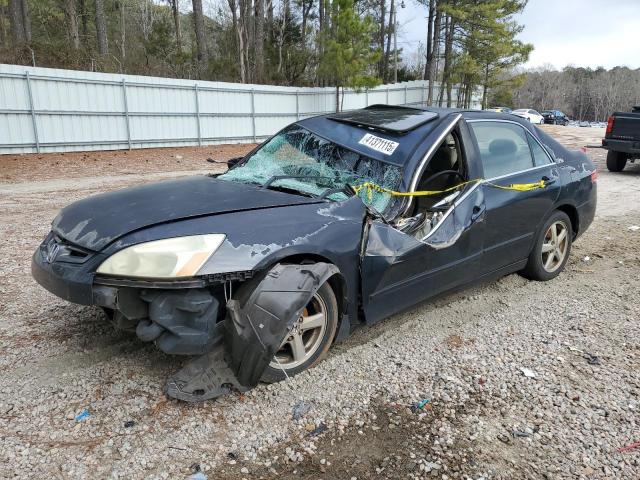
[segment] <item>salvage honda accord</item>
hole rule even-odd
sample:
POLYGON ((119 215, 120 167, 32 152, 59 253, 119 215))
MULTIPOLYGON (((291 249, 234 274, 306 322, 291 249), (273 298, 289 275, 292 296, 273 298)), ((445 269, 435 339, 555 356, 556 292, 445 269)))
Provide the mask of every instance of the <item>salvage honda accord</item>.
POLYGON ((507 114, 480 111, 430 110, 380 105, 360 110, 305 119, 292 124, 231 165, 227 173, 191 177, 133 187, 87 198, 65 207, 52 222, 52 230, 33 254, 32 276, 50 292, 74 303, 101 306, 117 328, 130 330, 168 354, 197 356, 167 381, 168 395, 188 401, 203 400, 292 376, 318 363, 333 342, 348 335, 356 326, 373 323, 445 291, 516 272, 535 280, 551 280, 564 269, 573 241, 588 228, 595 214, 597 172, 583 152, 569 151, 529 122, 507 114))

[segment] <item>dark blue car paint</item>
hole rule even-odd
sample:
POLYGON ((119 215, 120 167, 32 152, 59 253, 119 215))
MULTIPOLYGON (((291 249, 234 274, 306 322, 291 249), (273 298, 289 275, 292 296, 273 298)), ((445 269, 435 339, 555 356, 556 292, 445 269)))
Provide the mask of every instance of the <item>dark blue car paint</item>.
POLYGON ((425 165, 425 155, 455 117, 462 115, 455 129, 462 140, 470 178, 480 178, 482 174, 478 149, 465 121, 480 118, 502 119, 520 124, 542 142, 557 160, 546 169, 533 170, 509 179, 509 183, 538 182, 543 175, 556 180, 548 189, 529 192, 510 192, 479 185, 456 208, 431 241, 423 243, 390 227, 386 222, 404 210, 409 200, 397 200, 381 219, 371 214, 356 196, 341 202, 328 202, 281 192, 262 190, 254 186, 220 181, 204 176, 141 186, 88 198, 66 207, 54 222, 54 231, 67 241, 97 252, 92 261, 80 266, 46 263, 39 248, 33 258, 33 273, 38 282, 57 295, 78 303, 92 304, 87 293, 95 280, 93 272, 104 258, 129 245, 157 239, 200 233, 224 233, 227 237, 224 244, 211 258, 199 273, 204 276, 225 271, 263 270, 286 259, 324 260, 338 266, 345 288, 343 310, 353 324, 374 322, 432 296, 499 273, 507 273, 521 267, 546 216, 557 208, 565 209, 575 221, 575 235, 582 233, 592 221, 595 210, 595 186, 590 177, 594 167, 584 154, 569 151, 529 123, 511 115, 487 112, 438 110, 440 117, 402 136, 381 132, 372 133, 401 143, 391 159, 356 143, 368 131, 321 117, 302 120, 299 124, 331 140, 375 158, 404 166, 402 189, 407 189, 414 179, 414 173, 425 165), (83 291, 82 295, 74 295, 74 288, 83 291))

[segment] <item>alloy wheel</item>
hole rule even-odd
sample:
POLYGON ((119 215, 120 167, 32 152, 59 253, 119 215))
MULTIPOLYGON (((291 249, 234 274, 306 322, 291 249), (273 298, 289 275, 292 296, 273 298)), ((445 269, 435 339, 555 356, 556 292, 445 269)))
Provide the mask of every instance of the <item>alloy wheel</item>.
POLYGON ((556 271, 563 263, 567 254, 569 242, 567 225, 561 221, 556 221, 549 226, 545 234, 541 250, 542 262, 543 267, 547 272, 552 273, 556 271))
POLYGON ((325 303, 320 295, 315 294, 309 303, 302 312, 289 333, 285 338, 275 356, 274 360, 270 363, 270 367, 278 369, 292 369, 308 361, 317 351, 321 345, 327 326, 327 308, 325 303))

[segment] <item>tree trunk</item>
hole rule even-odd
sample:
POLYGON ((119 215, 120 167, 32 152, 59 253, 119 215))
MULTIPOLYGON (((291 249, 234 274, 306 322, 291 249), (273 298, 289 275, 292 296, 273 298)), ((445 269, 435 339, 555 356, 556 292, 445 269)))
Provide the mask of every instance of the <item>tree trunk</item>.
POLYGON ((270 41, 273 41, 274 35, 273 25, 274 17, 274 9, 273 0, 266 0, 267 24, 267 36, 270 41))
POLYGON ((302 5, 302 26, 301 24, 302 46, 304 50, 306 47, 306 32, 309 14, 313 6, 313 0, 303 0, 302 5))
POLYGON ((487 107, 487 103, 488 83, 489 71, 489 67, 488 63, 485 67, 485 71, 483 88, 482 105, 482 109, 486 109, 487 107))
POLYGON ((254 79, 256 83, 263 83, 264 79, 264 19, 265 15, 264 4, 264 0, 255 0, 255 27, 254 44, 255 68, 254 79))
POLYGON ((182 53, 182 36, 181 32, 180 19, 179 0, 170 0, 171 4, 172 13, 173 13, 174 22, 176 37, 176 48, 178 53, 182 53))
POLYGON ((447 63, 447 79, 446 83, 447 97, 447 108, 451 108, 452 104, 452 87, 451 76, 453 49, 453 41, 455 26, 455 20, 452 18, 450 18, 450 22, 449 29, 447 33, 445 48, 445 55, 448 60, 447 63))
POLYGON ((388 71, 390 55, 391 43, 391 39, 393 34, 393 30, 396 26, 392 24, 394 18, 395 12, 395 1, 391 0, 390 10, 389 25, 387 31, 387 40, 386 51, 384 56, 383 73, 382 79, 384 84, 388 77, 388 71))
POLYGON ((28 8, 27 0, 21 0, 22 21, 24 30, 25 39, 27 43, 31 43, 31 23, 28 8))
POLYGON ((0 43, 1 45, 5 45, 7 41, 7 32, 6 32, 4 19, 6 14, 6 9, 4 5, 0 5, 0 43))
POLYGON ((434 85, 437 75, 437 67, 440 50, 440 45, 441 23, 442 14, 440 11, 436 11, 433 28, 432 51, 432 56, 431 60, 428 64, 428 70, 427 79, 429 83, 428 88, 428 94, 427 105, 432 105, 433 101, 434 85))
POLYGON ((241 82, 246 84, 246 74, 244 62, 244 46, 240 23, 238 19, 237 5, 235 0, 227 0, 232 14, 232 23, 233 29, 236 34, 237 43, 236 48, 238 57, 241 82))
POLYGON ((20 45, 25 43, 26 41, 22 10, 22 0, 9 0, 9 16, 12 40, 14 45, 20 45))
POLYGON ((208 54, 206 42, 204 22, 202 0, 192 0, 194 26, 197 48, 197 57, 200 67, 205 66, 208 62, 208 54))
MULTIPOLYGON (((123 65, 125 60, 126 54, 126 12, 125 1, 121 0, 119 5, 120 9, 121 33, 121 43, 120 47, 121 51, 121 57, 123 65)), ((124 69, 124 66, 120 67, 124 69)), ((71 0, 69 1, 75 1, 71 0)))
POLYGON ((81 37, 82 43, 86 45, 88 37, 88 17, 87 13, 86 0, 79 0, 79 15, 81 22, 81 37))
MULTIPOLYGON (((385 26, 386 4, 386 0, 380 0, 380 22, 379 39, 380 51, 383 52, 385 43, 385 26)), ((382 54, 378 63, 378 76, 383 79, 384 76, 384 59, 382 54)))
POLYGON ((430 65, 433 60, 433 25, 435 14, 435 0, 430 0, 429 5, 429 10, 427 22, 428 22, 427 29, 426 61, 425 68, 423 76, 424 80, 428 78, 430 65))
POLYGON ((108 40, 107 35, 106 20, 104 10, 104 0, 95 0, 95 13, 96 33, 97 37, 98 49, 100 55, 108 55, 108 40))
POLYGON ((63 8, 68 27, 68 34, 71 46, 74 50, 78 50, 80 46, 79 32, 78 27, 78 20, 76 10, 76 4, 75 0, 64 0, 63 8))

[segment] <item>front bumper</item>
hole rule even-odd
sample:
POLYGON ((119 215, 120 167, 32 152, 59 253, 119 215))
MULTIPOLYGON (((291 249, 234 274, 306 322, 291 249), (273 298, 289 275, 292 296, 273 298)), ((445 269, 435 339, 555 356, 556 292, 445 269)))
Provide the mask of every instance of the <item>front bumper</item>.
POLYGON ((61 298, 74 303, 85 305, 89 305, 94 304, 92 284, 93 284, 93 273, 90 274, 86 264, 69 264, 62 262, 50 262, 45 259, 46 250, 40 246, 34 253, 32 258, 31 269, 32 275, 35 280, 48 291, 61 298))

